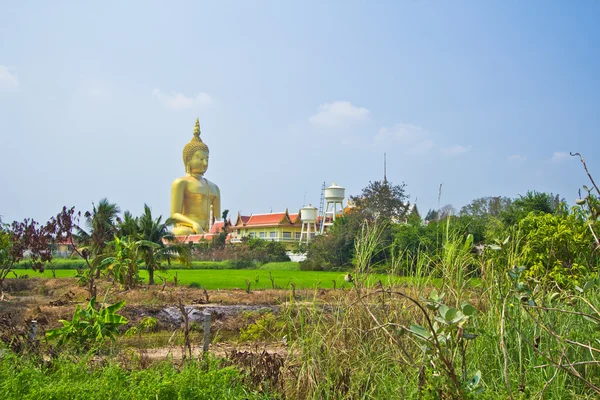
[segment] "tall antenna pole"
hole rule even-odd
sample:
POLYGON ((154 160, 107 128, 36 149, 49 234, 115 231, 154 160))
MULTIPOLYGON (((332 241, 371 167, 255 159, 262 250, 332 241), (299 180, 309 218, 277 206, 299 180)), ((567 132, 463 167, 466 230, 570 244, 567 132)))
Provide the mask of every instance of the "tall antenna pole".
POLYGON ((384 153, 384 177, 383 182, 386 183, 387 183, 386 170, 386 153, 384 153))

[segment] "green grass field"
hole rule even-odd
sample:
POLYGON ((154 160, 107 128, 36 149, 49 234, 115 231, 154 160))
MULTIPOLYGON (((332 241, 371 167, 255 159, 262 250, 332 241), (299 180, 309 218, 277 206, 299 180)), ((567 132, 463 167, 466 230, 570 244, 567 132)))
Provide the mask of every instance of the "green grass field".
MULTIPOLYGON (((269 275, 270 271, 276 288, 287 289, 294 283, 298 289, 333 288, 335 279, 337 288, 351 286, 344 281, 344 272, 305 271, 293 270, 265 270, 261 269, 255 270, 186 270, 176 270, 160 271, 155 274, 155 282, 161 283, 159 276, 163 277, 172 283, 176 273, 179 284, 187 285, 193 284, 209 290, 223 289, 246 288, 246 280, 251 281, 251 290, 271 289, 272 285, 269 275)), ((369 282, 374 285, 380 279, 384 284, 393 283, 397 284, 411 282, 415 279, 408 277, 391 276, 379 274, 369 276, 369 282)), ((52 272, 48 270, 41 274, 33 271, 15 270, 19 276, 26 274, 31 278, 52 278, 52 272)), ((56 270, 56 278, 75 277, 76 271, 72 270, 56 270)), ((139 275, 147 281, 147 272, 143 269, 139 275)))

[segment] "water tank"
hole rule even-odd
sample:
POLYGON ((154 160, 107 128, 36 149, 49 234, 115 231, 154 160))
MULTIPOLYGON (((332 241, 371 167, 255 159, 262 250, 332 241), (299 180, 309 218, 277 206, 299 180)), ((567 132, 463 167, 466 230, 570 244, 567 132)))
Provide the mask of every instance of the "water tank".
POLYGON ((309 204, 309 205, 302 208, 301 211, 301 219, 303 223, 308 222, 312 223, 316 222, 318 214, 318 209, 309 204))
POLYGON ((345 196, 345 190, 344 188, 339 186, 334 182, 333 181, 332 185, 325 189, 325 197, 326 201, 331 202, 342 202, 345 196))

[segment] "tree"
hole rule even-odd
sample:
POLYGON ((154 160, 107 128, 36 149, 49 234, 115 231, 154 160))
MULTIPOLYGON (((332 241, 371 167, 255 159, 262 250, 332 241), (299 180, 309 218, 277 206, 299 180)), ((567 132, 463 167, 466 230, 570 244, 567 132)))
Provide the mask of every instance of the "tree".
POLYGON ((301 269, 312 270, 330 270, 351 265, 354 254, 355 248, 354 244, 356 236, 361 229, 361 225, 365 218, 360 211, 356 211, 347 214, 341 218, 337 218, 332 226, 329 230, 326 235, 320 235, 310 242, 307 248, 307 253, 306 260, 301 263, 301 269))
POLYGON ((173 234, 169 228, 173 225, 174 221, 168 217, 163 223, 161 215, 155 219, 152 215, 150 207, 144 204, 144 213, 138 218, 134 218, 129 212, 125 212, 123 221, 119 224, 119 230, 123 238, 130 237, 129 241, 137 243, 139 248, 136 253, 141 259, 148 272, 150 285, 154 284, 154 271, 163 269, 169 264, 172 258, 177 258, 186 265, 189 261, 188 247, 183 244, 177 243, 173 234))
POLYGON ((77 238, 80 243, 85 246, 90 268, 88 273, 95 276, 89 278, 91 279, 100 277, 100 266, 105 255, 107 244, 112 241, 115 236, 118 232, 116 224, 118 220, 118 214, 121 210, 116 203, 111 203, 105 198, 100 200, 97 207, 94 203, 92 212, 88 211, 84 214, 87 231, 80 226, 77 226, 77 238))
POLYGON ((469 204, 461 208, 460 213, 461 217, 464 215, 478 217, 490 217, 488 216, 498 217, 511 206, 512 202, 510 198, 499 196, 489 196, 475 199, 469 204))
POLYGON ((439 218, 440 220, 445 219, 449 217, 455 216, 457 213, 455 207, 451 204, 445 204, 439 211, 439 218))
POLYGON ((410 223, 416 224, 417 223, 421 223, 422 219, 419 212, 416 204, 414 204, 407 218, 407 222, 410 223))
POLYGON ((530 213, 555 214, 560 208, 560 204, 564 203, 564 199, 561 200, 559 194, 555 195, 551 193, 547 193, 534 191, 529 191, 524 195, 520 195, 512 203, 502 214, 502 219, 504 223, 510 226, 516 224, 530 213))
POLYGON ((50 261, 52 258, 51 244, 53 243, 53 233, 55 229, 54 221, 50 220, 43 226, 31 219, 26 219, 21 222, 14 221, 11 225, 0 223, 0 301, 3 296, 3 282, 11 271, 15 264, 23 259, 27 252, 32 262, 32 268, 43 273, 44 267, 44 263, 50 261))
POLYGON ((88 211, 84 214, 87 231, 78 226, 78 234, 82 243, 88 245, 93 254, 101 254, 105 248, 107 243, 111 241, 117 233, 117 228, 116 223, 118 219, 118 214, 121 210, 116 203, 111 203, 105 198, 100 200, 97 207, 94 203, 92 211, 88 211))
POLYGON ((438 211, 433 209, 429 209, 428 213, 426 214, 425 221, 429 223, 429 222, 436 221, 439 219, 439 213, 438 211))
POLYGON ((500 216, 505 214, 509 210, 512 205, 512 201, 510 198, 498 196, 490 196, 475 199, 469 204, 461 208, 459 216, 456 222, 461 232, 473 235, 474 244, 489 243, 496 239, 496 234, 491 235, 495 237, 486 237, 486 234, 495 230, 489 228, 502 224, 499 220, 500 216))
POLYGON ((222 214, 223 226, 222 231, 212 238, 210 245, 211 249, 217 249, 217 250, 225 248, 229 225, 228 216, 229 210, 225 209, 222 214))
POLYGON ((26 219, 21 222, 14 222, 9 225, 0 222, 0 299, 2 294, 2 283, 17 262, 22 261, 26 254, 32 260, 32 270, 43 272, 45 263, 52 260, 52 248, 55 243, 73 243, 71 233, 75 226, 74 222, 79 215, 73 208, 68 209, 64 206, 62 211, 48 221, 44 226, 31 219, 26 219))
POLYGON ((393 252, 393 257, 400 262, 394 264, 399 265, 407 272, 413 272, 420 257, 422 258, 422 254, 426 254, 433 258, 441 248, 441 242, 438 238, 440 229, 444 231, 443 223, 432 220, 427 224, 423 224, 419 221, 405 224, 397 224, 392 227, 392 231, 394 239, 390 251, 393 252))
POLYGON ((365 217, 369 217, 373 219, 384 218, 397 222, 405 219, 409 208, 408 197, 405 193, 404 189, 406 185, 403 183, 400 185, 394 185, 387 180, 371 182, 362 190, 362 194, 358 196, 351 196, 350 198, 365 217))

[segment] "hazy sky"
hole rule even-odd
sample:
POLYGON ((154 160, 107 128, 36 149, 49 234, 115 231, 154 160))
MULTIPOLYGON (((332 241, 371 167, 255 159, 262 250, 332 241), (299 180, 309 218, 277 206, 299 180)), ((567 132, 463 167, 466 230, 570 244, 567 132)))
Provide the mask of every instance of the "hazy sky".
POLYGON ((86 211, 103 196, 138 215, 146 202, 156 214, 168 215, 172 180, 183 175, 182 148, 191 139, 196 116, 200 118, 203 139, 210 149, 210 166, 205 176, 220 186, 223 209, 245 214, 298 209, 305 203, 318 204, 322 182, 335 182, 357 195, 365 185, 383 177, 383 153, 387 153, 387 178, 395 183, 406 182, 406 190, 423 214, 438 205, 438 186, 443 183, 441 202, 459 208, 475 198, 494 195, 513 196, 532 190, 559 193, 572 203, 580 187, 589 182, 578 160, 567 155, 570 150, 581 152, 600 181, 599 137, 600 106, 600 1, 242 1, 201 2, 154 1, 52 2, 0 1, 0 214, 5 222, 30 217, 45 221, 65 204, 86 211))

